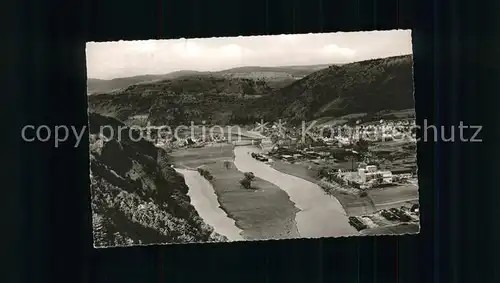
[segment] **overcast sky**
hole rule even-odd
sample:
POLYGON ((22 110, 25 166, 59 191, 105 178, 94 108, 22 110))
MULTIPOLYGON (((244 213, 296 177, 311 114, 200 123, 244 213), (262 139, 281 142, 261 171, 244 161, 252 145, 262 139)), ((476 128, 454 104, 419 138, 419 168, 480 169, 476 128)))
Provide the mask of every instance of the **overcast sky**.
POLYGON ((407 30, 336 33, 240 37, 163 40, 100 42, 89 42, 86 47, 87 59, 87 75, 91 78, 107 79, 148 74, 163 74, 180 70, 214 71, 243 66, 281 66, 346 63, 370 59, 401 55, 412 54, 411 31, 407 30))

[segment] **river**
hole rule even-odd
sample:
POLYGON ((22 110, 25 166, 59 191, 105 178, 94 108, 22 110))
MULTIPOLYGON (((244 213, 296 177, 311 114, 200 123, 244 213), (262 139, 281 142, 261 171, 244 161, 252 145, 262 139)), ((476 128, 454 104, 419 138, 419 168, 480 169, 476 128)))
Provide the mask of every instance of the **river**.
POLYGON ((276 185, 286 192, 290 198, 301 211, 296 214, 296 221, 300 236, 303 238, 309 238, 332 237, 358 235, 356 229, 349 224, 347 216, 343 208, 336 198, 327 194, 317 185, 313 183, 297 177, 283 173, 262 162, 258 161, 251 157, 250 152, 259 152, 259 149, 251 146, 238 146, 234 148, 235 159, 234 163, 238 170, 244 172, 253 172, 256 177, 260 178, 276 185))
POLYGON ((244 240, 240 233, 243 231, 237 227, 234 220, 227 216, 224 210, 221 209, 217 197, 211 184, 196 171, 184 169, 174 169, 179 173, 183 175, 186 183, 189 188, 188 194, 191 200, 191 203, 205 223, 213 227, 216 232, 227 237, 231 241, 235 241, 244 240))

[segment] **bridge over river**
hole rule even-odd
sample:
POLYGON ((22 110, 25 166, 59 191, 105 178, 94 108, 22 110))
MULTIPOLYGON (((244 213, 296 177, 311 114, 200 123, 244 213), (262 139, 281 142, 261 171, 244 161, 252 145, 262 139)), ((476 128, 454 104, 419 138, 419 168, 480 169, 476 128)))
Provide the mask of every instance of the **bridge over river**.
POLYGON ((258 145, 263 144, 261 143, 269 144, 270 142, 269 138, 256 131, 251 131, 243 129, 237 126, 233 126, 219 127, 207 127, 206 128, 200 127, 193 128, 194 133, 209 135, 221 135, 225 136, 226 140, 231 143, 237 146, 258 145))
POLYGON ((213 131, 214 134, 217 133, 224 135, 228 141, 236 145, 252 145, 252 144, 256 145, 260 144, 263 140, 267 140, 269 138, 257 132, 244 130, 244 129, 231 128, 226 128, 223 133, 220 130, 219 132, 213 131))

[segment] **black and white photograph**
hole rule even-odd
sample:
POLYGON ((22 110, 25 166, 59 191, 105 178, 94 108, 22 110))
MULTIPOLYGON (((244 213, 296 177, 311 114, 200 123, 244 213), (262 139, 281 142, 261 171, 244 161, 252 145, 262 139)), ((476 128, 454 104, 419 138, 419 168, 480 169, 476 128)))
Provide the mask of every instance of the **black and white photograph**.
POLYGON ((417 234, 420 230, 417 167, 417 145, 413 81, 412 39, 410 30, 375 31, 177 39, 100 42, 88 42, 86 46, 90 165, 90 189, 94 248, 162 244, 177 244, 364 236, 417 234))

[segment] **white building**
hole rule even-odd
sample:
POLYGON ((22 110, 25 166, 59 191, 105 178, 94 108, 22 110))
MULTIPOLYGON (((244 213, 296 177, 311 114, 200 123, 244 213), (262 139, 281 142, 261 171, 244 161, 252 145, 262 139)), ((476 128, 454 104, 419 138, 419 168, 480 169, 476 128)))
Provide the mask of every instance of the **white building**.
POLYGON ((372 180, 378 179, 380 178, 382 179, 382 183, 387 184, 391 184, 393 181, 393 175, 391 171, 379 171, 376 166, 372 165, 369 165, 364 168, 358 168, 358 174, 362 183, 373 182, 372 180))
POLYGON ((391 184, 393 181, 393 176, 391 171, 380 171, 382 172, 378 172, 382 175, 383 183, 386 184, 391 184))

